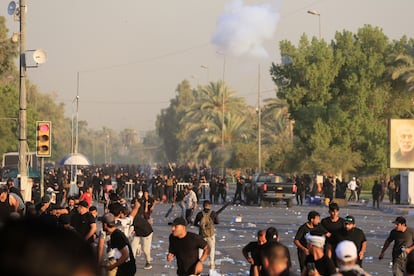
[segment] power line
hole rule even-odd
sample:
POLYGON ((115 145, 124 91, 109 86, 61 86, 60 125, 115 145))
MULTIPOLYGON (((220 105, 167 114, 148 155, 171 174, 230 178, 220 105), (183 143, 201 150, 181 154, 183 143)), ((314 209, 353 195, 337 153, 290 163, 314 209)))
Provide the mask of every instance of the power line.
POLYGON ((131 65, 136 64, 149 62, 162 59, 168 57, 177 55, 185 53, 191 51, 195 49, 204 47, 210 44, 210 42, 207 42, 200 44, 187 48, 170 52, 156 56, 151 57, 126 63, 123 63, 117 64, 101 67, 99 67, 87 70, 82 70, 78 72, 93 72, 109 70, 122 67, 131 65))

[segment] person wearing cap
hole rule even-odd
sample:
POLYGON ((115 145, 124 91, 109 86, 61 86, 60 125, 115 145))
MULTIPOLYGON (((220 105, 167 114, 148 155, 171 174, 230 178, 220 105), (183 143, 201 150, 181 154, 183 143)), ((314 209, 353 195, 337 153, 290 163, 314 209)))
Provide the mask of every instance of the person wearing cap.
POLYGON ((197 209, 197 198, 196 194, 192 189, 192 184, 191 184, 185 187, 184 205, 185 203, 185 220, 186 218, 188 224, 192 224, 193 223, 192 218, 193 214, 197 209))
MULTIPOLYGON (((113 250, 113 255, 110 256, 114 258, 112 261, 106 264, 105 268, 108 272, 116 269, 116 276, 131 276, 135 275, 136 269, 136 265, 134 255, 132 252, 132 249, 128 239, 123 232, 116 227, 116 220, 114 215, 110 213, 106 213, 102 218, 102 223, 103 229, 110 237, 109 247, 113 250)), ((102 235, 100 240, 104 240, 106 235, 102 235)), ((99 257, 102 255, 98 255, 99 257)))
POLYGON ((385 252, 392 242, 394 242, 392 251, 392 255, 393 267, 392 268, 394 276, 403 276, 405 272, 406 263, 407 259, 407 255, 414 249, 414 230, 406 226, 406 218, 399 216, 393 222, 395 225, 395 229, 391 230, 389 236, 385 241, 379 257, 380 260, 383 259, 385 252))
POLYGON ((96 221, 92 214, 89 211, 89 206, 87 202, 85 201, 80 201, 78 204, 77 212, 72 215, 71 218, 71 224, 82 237, 90 243, 93 243, 94 239, 94 236, 97 228, 96 223, 96 221))
POLYGON ((316 211, 313 210, 308 213, 308 221, 299 227, 294 238, 294 243, 297 248, 298 260, 299 260, 300 270, 303 271, 305 267, 305 262, 306 256, 310 255, 307 245, 306 234, 312 231, 319 232, 321 236, 327 234, 327 230, 320 224, 320 214, 316 211))
POLYGON ((41 199, 41 200, 35 207, 36 213, 38 216, 47 214, 51 207, 51 199, 50 195, 45 194, 41 199))
POLYGON ((337 203, 336 202, 332 202, 329 206, 329 216, 322 219, 321 224, 328 232, 326 236, 327 238, 326 242, 328 247, 329 246, 330 246, 332 250, 327 253, 328 257, 334 258, 333 259, 335 263, 335 257, 334 259, 336 245, 338 240, 337 237, 342 229, 343 229, 344 224, 344 220, 343 218, 339 216, 339 207, 337 203))
POLYGON ((331 275, 336 276, 355 276, 361 275, 368 276, 372 276, 363 270, 357 263, 358 256, 357 249, 355 245, 352 241, 345 240, 340 242, 337 246, 335 250, 338 267, 338 273, 331 275))
POLYGON ((366 253, 367 241, 365 235, 362 229, 356 227, 355 219, 353 216, 349 215, 344 218, 344 228, 338 236, 339 240, 339 241, 346 240, 352 241, 356 245, 358 254, 357 264, 361 266, 362 266, 362 261, 364 257, 365 251, 366 253))
POLYGON ((192 232, 188 232, 186 228, 187 224, 186 218, 178 217, 172 222, 172 232, 169 237, 169 247, 166 261, 171 262, 175 256, 177 264, 177 275, 200 275, 202 271, 204 262, 210 254, 210 248, 205 240, 199 235, 192 232), (199 258, 199 249, 203 250, 201 255, 199 258))
POLYGON ((332 260, 325 255, 324 251, 325 240, 326 240, 325 236, 321 235, 317 232, 311 232, 306 233, 305 237, 307 242, 307 247, 310 254, 306 256, 305 263, 305 267, 301 274, 303 276, 309 275, 314 276, 312 275, 330 276, 336 272, 336 268, 332 260))

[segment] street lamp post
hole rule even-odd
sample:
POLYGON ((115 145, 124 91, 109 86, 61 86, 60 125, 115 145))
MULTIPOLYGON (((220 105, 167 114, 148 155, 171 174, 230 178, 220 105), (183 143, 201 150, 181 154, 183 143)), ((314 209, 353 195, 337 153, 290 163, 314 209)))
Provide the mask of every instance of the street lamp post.
POLYGON ((321 15, 318 11, 314 10, 309 10, 306 12, 312 15, 318 16, 319 22, 319 39, 320 41, 322 37, 321 28, 321 15))
MULTIPOLYGON (((223 63, 222 82, 222 136, 221 140, 222 144, 222 149, 224 153, 224 145, 225 129, 224 131, 225 121, 224 115, 225 109, 225 99, 224 90, 225 78, 226 60, 226 56, 224 53, 217 51, 216 53, 223 56, 223 63)), ((224 159, 223 162, 223 177, 225 177, 224 166, 224 159)))

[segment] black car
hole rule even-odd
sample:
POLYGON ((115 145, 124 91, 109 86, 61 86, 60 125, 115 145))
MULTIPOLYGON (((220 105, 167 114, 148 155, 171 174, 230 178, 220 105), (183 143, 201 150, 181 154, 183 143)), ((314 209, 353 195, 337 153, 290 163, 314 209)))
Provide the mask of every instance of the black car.
POLYGON ((293 204, 293 200, 295 196, 293 188, 293 182, 289 180, 281 174, 271 173, 261 173, 256 175, 255 176, 253 182, 253 191, 255 191, 257 203, 261 206, 271 205, 278 202, 283 201, 286 203, 287 207, 291 207, 293 204))

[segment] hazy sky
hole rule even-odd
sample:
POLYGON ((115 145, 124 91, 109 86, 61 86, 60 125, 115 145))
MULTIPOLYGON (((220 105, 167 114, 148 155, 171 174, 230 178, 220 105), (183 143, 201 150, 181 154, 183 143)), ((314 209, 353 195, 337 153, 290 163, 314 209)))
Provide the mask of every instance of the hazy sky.
MULTIPOLYGON (((257 100, 259 64, 261 69, 260 85, 263 98, 275 97, 275 87, 269 76, 269 68, 272 62, 280 62, 278 46, 281 40, 287 39, 296 44, 303 33, 312 36, 319 36, 319 18, 306 12, 311 9, 316 10, 321 14, 321 36, 330 41, 336 31, 349 30, 354 32, 365 24, 381 27, 389 39, 399 39, 403 35, 414 37, 413 19, 414 1, 410 0, 287 0, 281 1, 169 0, 105 0, 28 0, 27 21, 27 49, 44 49, 48 56, 47 63, 36 69, 28 69, 28 77, 44 93, 57 93, 59 102, 66 104, 66 116, 71 117, 74 111, 73 101, 77 92, 77 72, 79 72, 79 120, 87 120, 90 127, 97 129, 106 126, 115 129, 134 128, 140 132, 153 129, 157 114, 169 105, 170 98, 175 97, 177 85, 184 79, 189 80, 193 87, 222 79, 250 104, 255 105, 257 100)), ((19 30, 19 25, 7 13, 8 1, 2 1, 0 15, 5 16, 10 34, 19 30)))

